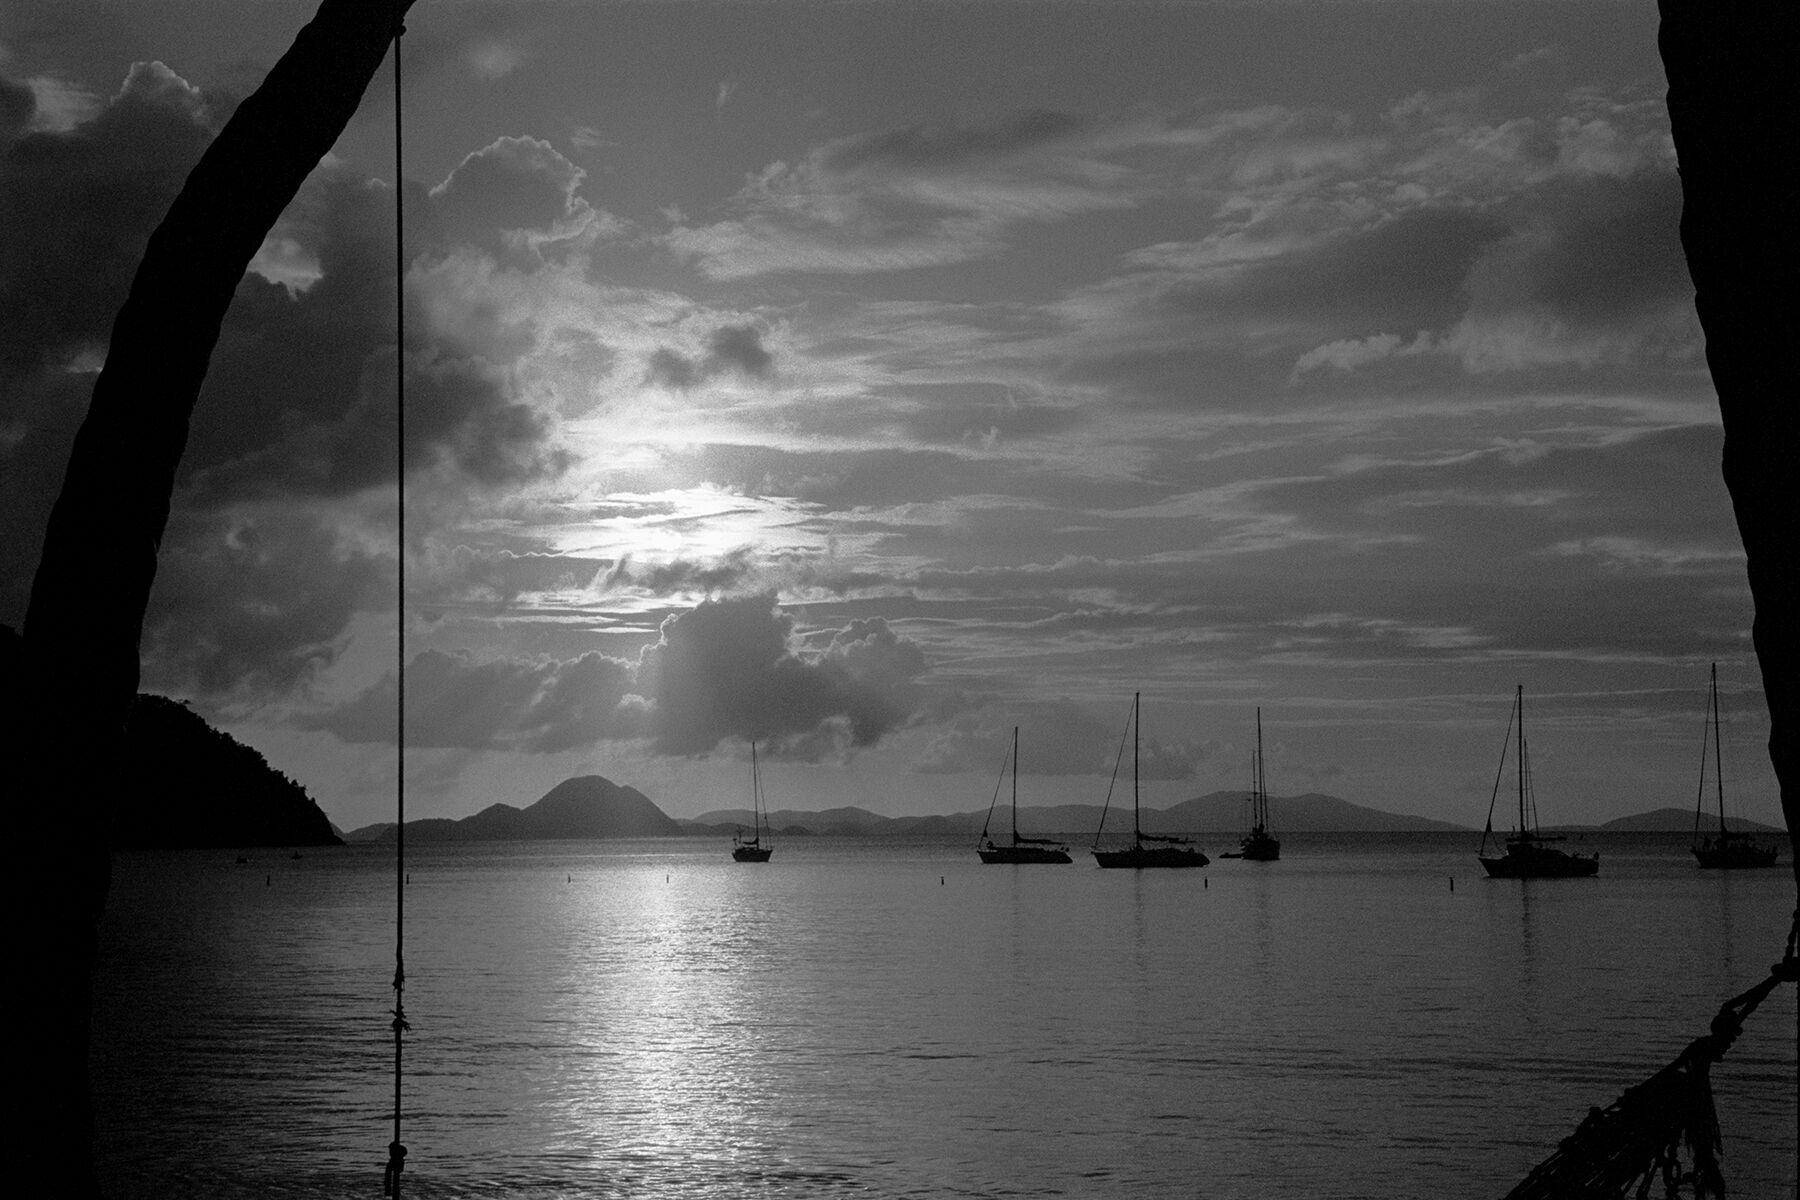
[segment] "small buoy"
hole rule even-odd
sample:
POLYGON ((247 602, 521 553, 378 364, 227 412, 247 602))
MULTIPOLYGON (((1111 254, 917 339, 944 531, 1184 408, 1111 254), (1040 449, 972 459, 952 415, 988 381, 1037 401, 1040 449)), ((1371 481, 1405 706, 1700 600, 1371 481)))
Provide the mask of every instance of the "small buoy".
POLYGON ((940 886, 945 886, 945 876, 940 875, 940 886))
POLYGON ((1455 887, 1454 876, 1449 876, 1449 890, 1454 893, 1455 887))
POLYGON ((266 875, 265 880, 265 887, 272 886, 272 875, 266 875))
POLYGON ((1209 887, 1209 878, 1203 876, 1203 890, 1209 887))
POLYGON ((572 874, 567 876, 567 882, 572 883, 572 874))

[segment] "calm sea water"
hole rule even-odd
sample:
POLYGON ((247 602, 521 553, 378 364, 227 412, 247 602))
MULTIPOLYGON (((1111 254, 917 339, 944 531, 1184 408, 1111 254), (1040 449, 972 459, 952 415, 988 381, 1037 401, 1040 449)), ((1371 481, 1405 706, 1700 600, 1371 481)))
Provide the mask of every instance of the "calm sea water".
MULTIPOLYGON (((1779 956, 1794 901, 1791 872, 1700 873, 1677 838, 1603 839, 1599 879, 1519 882, 1480 879, 1470 836, 1288 837, 1279 864, 1219 862, 1202 872, 1115 872, 1092 867, 983 867, 969 846, 788 838, 765 867, 731 863, 725 844, 677 840, 413 848, 407 897, 406 1194, 421 1197, 1005 1196, 1432 1197, 1502 1195, 1596 1106, 1663 1065, 1779 956)), ((392 1109, 393 866, 385 851, 357 847, 290 858, 273 852, 121 855, 103 934, 94 1059, 104 1176, 113 1196, 378 1196, 392 1109)), ((1792 988, 1777 992, 1713 1076, 1735 1196, 1794 1196, 1797 1018, 1792 988)))

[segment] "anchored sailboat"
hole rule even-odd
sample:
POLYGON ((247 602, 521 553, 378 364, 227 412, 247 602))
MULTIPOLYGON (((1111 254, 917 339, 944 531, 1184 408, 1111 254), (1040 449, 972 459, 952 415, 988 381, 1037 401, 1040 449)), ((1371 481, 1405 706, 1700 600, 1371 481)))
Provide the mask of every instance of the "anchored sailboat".
MULTIPOLYGON (((1490 878, 1532 878, 1593 876, 1597 874, 1599 861, 1598 853, 1586 855, 1562 850, 1547 843, 1565 840, 1561 835, 1544 835, 1539 830, 1530 774, 1527 744, 1523 731, 1523 688, 1519 684, 1508 728, 1508 743, 1516 729, 1518 788, 1518 823, 1514 832, 1506 837, 1504 854, 1492 858, 1478 851, 1478 858, 1490 878)), ((1481 848, 1484 853, 1492 833, 1492 815, 1506 760, 1506 745, 1504 741, 1501 762, 1498 770, 1481 848)))
POLYGON ((1256 709, 1257 745, 1253 768, 1251 799, 1252 830, 1241 840, 1239 857, 1253 861, 1277 861, 1280 855, 1280 841, 1269 832, 1268 796, 1264 766, 1260 712, 1260 707, 1256 709))
POLYGON ((995 793, 984 824, 977 852, 982 862, 990 864, 1067 864, 1072 861, 1065 845, 1054 840, 1021 837, 1018 831, 1018 754, 1019 730, 1015 725, 1010 756, 1012 784, 1011 823, 1011 840, 1009 844, 996 843, 988 837, 989 823, 998 798, 1000 782, 1005 778, 1006 767, 1003 761, 1001 779, 997 779, 995 793))
POLYGON ((1779 854, 1776 846, 1761 842, 1748 833, 1729 829, 1725 820, 1723 801, 1720 720, 1716 662, 1712 666, 1711 687, 1706 730, 1712 744, 1717 802, 1718 832, 1716 836, 1701 836, 1700 829, 1705 791, 1706 767, 1706 745, 1703 739, 1699 788, 1697 798, 1692 852, 1701 868, 1727 869, 1773 867, 1779 854))
MULTIPOLYGON (((1098 841, 1110 803, 1111 789, 1110 784, 1092 852, 1099 866, 1105 868, 1205 867, 1211 860, 1185 837, 1147 834, 1142 832, 1139 811, 1139 766, 1138 739, 1140 694, 1135 693, 1130 720, 1133 756, 1133 841, 1130 847, 1116 850, 1100 850, 1098 841)), ((1115 781, 1124 750, 1123 737, 1113 777, 1115 781)))
POLYGON ((734 834, 733 859, 738 862, 769 862, 773 847, 764 843, 763 836, 766 808, 761 789, 756 754, 756 743, 752 739, 751 748, 753 818, 753 833, 750 839, 742 839, 741 832, 734 834))

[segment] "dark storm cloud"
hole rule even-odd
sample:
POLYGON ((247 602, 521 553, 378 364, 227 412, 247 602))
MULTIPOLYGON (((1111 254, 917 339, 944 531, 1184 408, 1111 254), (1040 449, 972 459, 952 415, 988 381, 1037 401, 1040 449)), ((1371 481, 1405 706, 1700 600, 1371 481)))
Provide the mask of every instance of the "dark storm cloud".
MULTIPOLYGON (((406 438, 404 458, 409 474, 449 465, 467 482, 491 488, 559 475, 570 463, 570 453, 550 443, 551 419, 515 397, 510 375, 479 358, 426 355, 409 355, 406 377, 406 438)), ((353 405, 335 420, 298 427, 285 439, 198 475, 198 496, 213 503, 240 497, 344 496, 393 481, 397 470, 394 459, 395 405, 392 345, 373 349, 362 363, 353 405)))
POLYGON ((749 377, 766 378, 773 373, 774 357, 762 342, 763 332, 753 324, 720 326, 708 336, 706 353, 701 357, 689 356, 667 347, 659 347, 648 357, 645 378, 646 382, 675 390, 689 390, 711 377, 734 371, 749 377))
MULTIPOLYGON (((280 493, 341 494, 393 479, 391 396, 394 274, 392 196, 388 189, 329 162, 315 173, 275 230, 317 274, 299 291, 248 273, 228 313, 194 417, 182 469, 184 485, 199 478, 206 503, 280 493)), ((118 96, 91 121, 65 133, 30 133, 6 147, 0 178, 9 218, 0 256, 0 319, 8 421, 26 429, 46 416, 23 407, 44 390, 21 379, 59 372, 84 351, 97 360, 144 243, 214 131, 207 100, 161 64, 138 64, 118 96)), ((505 370, 429 332, 417 317, 427 307, 414 295, 407 462, 414 469, 448 464, 488 486, 558 473, 568 456, 550 446, 551 424, 519 400, 505 370)), ((473 239, 505 202, 537 188, 529 220, 551 222, 568 213, 580 172, 531 139, 505 139, 464 162, 436 205, 415 187, 408 198, 409 257, 447 254, 452 231, 473 239)))
POLYGON ((713 560, 674 559, 663 563, 635 564, 629 555, 623 556, 602 580, 601 586, 607 590, 632 587, 663 595, 695 590, 714 593, 735 589, 752 575, 755 568, 749 549, 739 548, 713 560))
POLYGON ((143 646, 146 687, 253 701, 284 692, 331 664, 341 648, 340 638, 356 610, 382 606, 378 597, 393 595, 392 564, 341 540, 332 529, 304 515, 221 515, 177 512, 159 556, 159 567, 145 620, 143 646))
MULTIPOLYGON (((593 652, 569 661, 500 659, 478 660, 468 655, 427 651, 415 657, 407 667, 407 744, 424 748, 507 749, 552 752, 644 733, 643 705, 629 702, 634 666, 629 662, 593 652)), ((391 674, 348 703, 301 722, 306 727, 327 730, 352 743, 392 743, 397 700, 394 679, 391 674)))
POLYGON ((823 656, 801 657, 792 648, 793 619, 776 608, 771 594, 705 602, 690 612, 665 620, 660 641, 645 651, 640 674, 656 697, 654 748, 661 754, 702 755, 729 738, 755 738, 799 751, 801 740, 828 725, 831 744, 839 750, 852 746, 870 746, 904 723, 913 709, 906 696, 912 678, 924 669, 923 655, 917 646, 893 637, 883 621, 862 622, 834 637, 823 656))
POLYGON ((987 126, 962 126, 947 124, 921 124, 847 138, 823 147, 817 154, 818 163, 829 170, 849 172, 872 166, 886 168, 933 169, 973 162, 978 163, 1066 137, 1082 129, 1083 121, 1070 114, 1035 109, 987 126))
POLYGON ((653 352, 648 359, 645 377, 647 383, 677 390, 687 390, 699 383, 703 377, 699 366, 692 360, 676 351, 663 347, 653 352))
POLYGON ((1321 326, 1340 333, 1349 330, 1411 332, 1442 327, 1455 319, 1467 303, 1467 275, 1488 248, 1508 235, 1508 225, 1487 214, 1462 209, 1417 209, 1371 227, 1326 238, 1304 248, 1210 278, 1176 284, 1160 299, 1172 309, 1209 313, 1228 309, 1232 322, 1276 320, 1286 325, 1321 326))
MULTIPOLYGON (((315 253, 320 276, 298 293, 248 275, 233 305, 197 419, 192 466, 210 499, 289 492, 304 495, 346 495, 394 479, 393 238, 392 193, 384 187, 340 171, 321 170, 279 228, 315 253)), ((500 359, 471 349, 431 326, 428 282, 415 274, 408 288, 409 323, 405 463, 409 472, 451 467, 469 482, 490 488, 558 475, 571 459, 554 441, 553 420, 522 400, 504 356, 530 347, 493 329, 484 340, 500 359)), ((443 219, 445 206, 408 185, 408 258, 429 263, 457 249, 443 219)), ((455 189, 459 223, 473 236, 469 211, 480 208, 477 182, 499 187, 508 177, 502 170, 496 181, 481 175, 455 189)))
MULTIPOLYGON (((66 133, 35 132, 9 138, 0 154, 0 212, 5 213, 0 255, 0 387, 22 374, 65 367, 79 353, 102 349, 149 236, 216 130, 211 112, 199 94, 159 62, 134 65, 120 92, 90 121, 66 133)), ((8 114, 19 111, 16 84, 6 90, 8 114)))
POLYGON ((737 370, 748 376, 765 377, 771 373, 774 356, 762 345, 762 332, 753 325, 733 325, 718 328, 709 336, 706 363, 708 371, 737 370))
POLYGON ((143 247, 214 131, 209 108, 161 63, 134 67, 121 90, 91 121, 65 133, 25 131, 35 107, 30 88, 0 79, 5 132, 0 133, 0 581, 0 619, 21 622, 46 523, 117 307, 124 299, 143 247))
MULTIPOLYGON (((192 420, 144 639, 146 680, 209 697, 270 697, 333 661, 354 613, 392 605, 384 569, 348 535, 318 502, 345 499, 395 479, 393 192, 330 159, 307 180, 236 291, 192 420), (278 505, 299 497, 307 515, 278 516, 278 505)), ((47 517, 115 315, 147 240, 227 110, 161 65, 134 66, 120 93, 85 121, 61 132, 24 132, 30 89, 3 88, 7 135, 0 143, 0 331, 0 516, 3 619, 20 620, 47 517)), ((525 401, 506 357, 530 347, 490 329, 475 351, 434 323, 429 268, 457 254, 502 253, 541 266, 532 234, 556 237, 595 217, 573 194, 581 173, 540 142, 505 139, 467 159, 435 199, 418 185, 406 185, 408 259, 419 263, 410 281, 405 467, 442 483, 447 496, 555 476, 569 464, 550 417, 525 401), (504 207, 530 200, 523 214, 504 207)), ((502 582, 471 590, 502 604, 509 590, 502 582)))
MULTIPOLYGON (((706 602, 663 620, 659 638, 632 663, 591 652, 571 661, 490 659, 432 651, 419 655, 407 668, 409 739, 422 746, 556 751, 617 739, 646 737, 659 755, 704 755, 726 740, 758 738, 776 755, 811 759, 871 745, 911 720, 919 705, 913 682, 926 666, 920 647, 899 637, 880 619, 855 620, 812 649, 798 644, 792 618, 775 607, 772 594, 706 602)), ((392 740, 395 687, 391 675, 347 703, 304 721, 354 743, 392 740)))
POLYGON ((1489 253, 1470 279, 1478 304, 1485 308, 1514 309, 1539 307, 1586 328, 1605 328, 1647 312, 1688 306, 1693 290, 1678 236, 1682 203, 1679 178, 1673 171, 1647 171, 1625 179, 1603 177, 1560 183, 1545 189, 1540 201, 1545 215, 1529 221, 1489 253))

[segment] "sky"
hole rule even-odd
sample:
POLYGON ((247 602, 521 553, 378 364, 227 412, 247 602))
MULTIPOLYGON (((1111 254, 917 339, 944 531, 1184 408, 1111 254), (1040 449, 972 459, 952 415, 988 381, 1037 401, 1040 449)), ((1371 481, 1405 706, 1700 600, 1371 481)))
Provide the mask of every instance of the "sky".
MULTIPOLYGON (((1741 548, 1718 467, 1723 438, 1677 232, 1681 201, 1649 2, 1461 2, 420 0, 408 20, 402 105, 407 328, 396 353, 392 78, 383 67, 353 122, 267 238, 237 293, 194 418, 142 640, 143 689, 181 698, 302 783, 342 829, 393 818, 396 664, 406 661, 408 817, 527 804, 570 775, 604 774, 682 817, 747 803, 752 738, 773 809, 855 805, 893 816, 985 808, 1015 724, 1021 728, 1021 804, 1101 801, 1134 693, 1141 692, 1145 804, 1249 786, 1259 706, 1272 796, 1311 792, 1480 828, 1519 684, 1542 820, 1583 823, 1696 801, 1709 663, 1719 663, 1727 801, 1734 813, 1779 824, 1741 548), (406 600, 398 607, 397 510, 404 470, 406 600), (396 368, 406 377, 405 446, 395 447, 396 368)), ((13 0, 0 11, 0 623, 20 625, 50 503, 141 247, 207 142, 304 24, 313 5, 275 0, 13 0)))

